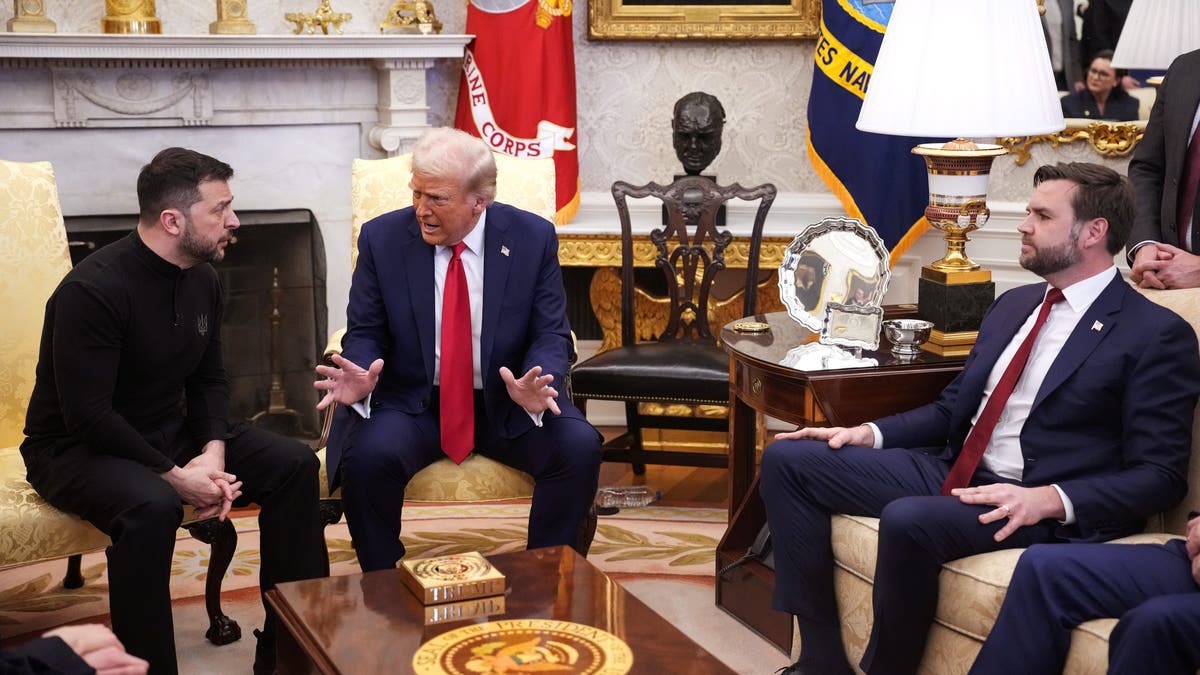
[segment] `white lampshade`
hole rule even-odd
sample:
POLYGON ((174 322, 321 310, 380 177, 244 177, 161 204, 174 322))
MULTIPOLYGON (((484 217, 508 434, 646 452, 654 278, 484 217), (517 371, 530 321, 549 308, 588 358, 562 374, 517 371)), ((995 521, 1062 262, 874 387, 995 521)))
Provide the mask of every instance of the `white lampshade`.
MULTIPOLYGON (((1065 126, 1036 0, 896 0, 883 40, 857 124, 859 130, 892 135, 946 137, 974 137, 1038 135, 1060 130, 1065 126)), ((1199 4, 1200 0, 1180 0, 1199 4)))
POLYGON ((1200 0, 1134 0, 1122 30, 1112 61, 1114 67, 1133 69, 1165 70, 1178 55, 1200 48, 1200 0))

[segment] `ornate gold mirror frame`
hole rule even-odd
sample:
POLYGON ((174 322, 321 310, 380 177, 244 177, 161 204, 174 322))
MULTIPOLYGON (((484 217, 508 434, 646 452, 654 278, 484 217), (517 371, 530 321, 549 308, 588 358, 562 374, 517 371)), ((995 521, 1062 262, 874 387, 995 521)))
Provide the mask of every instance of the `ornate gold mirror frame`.
POLYGON ((821 0, 780 0, 774 3, 741 2, 730 0, 728 4, 695 4, 684 1, 677 3, 665 0, 596 0, 588 3, 589 38, 603 40, 734 40, 757 39, 794 39, 811 38, 817 36, 820 17, 821 0))
POLYGON ((1009 150, 1018 166, 1024 165, 1030 158, 1032 146, 1038 143, 1048 142, 1054 149, 1063 144, 1085 141, 1099 154, 1107 158, 1122 157, 1129 155, 1144 135, 1146 121, 1128 122, 1098 122, 1070 123, 1062 131, 1038 136, 997 138, 996 143, 1009 150))

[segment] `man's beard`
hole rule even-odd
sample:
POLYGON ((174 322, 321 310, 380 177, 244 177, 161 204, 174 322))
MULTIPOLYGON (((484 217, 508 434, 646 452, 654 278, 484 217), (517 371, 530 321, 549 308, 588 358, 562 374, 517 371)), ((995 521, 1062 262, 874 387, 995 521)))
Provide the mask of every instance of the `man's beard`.
POLYGON ((219 262, 223 259, 224 253, 219 246, 219 240, 208 244, 195 235, 190 219, 185 219, 183 231, 179 246, 182 253, 197 262, 207 262, 214 263, 219 262))
POLYGON ((1049 248, 1034 248, 1032 256, 1027 259, 1020 260, 1020 265, 1025 269, 1041 277, 1062 271, 1074 265, 1080 261, 1082 255, 1078 248, 1078 242, 1081 231, 1081 223, 1073 224, 1069 240, 1057 246, 1049 248))

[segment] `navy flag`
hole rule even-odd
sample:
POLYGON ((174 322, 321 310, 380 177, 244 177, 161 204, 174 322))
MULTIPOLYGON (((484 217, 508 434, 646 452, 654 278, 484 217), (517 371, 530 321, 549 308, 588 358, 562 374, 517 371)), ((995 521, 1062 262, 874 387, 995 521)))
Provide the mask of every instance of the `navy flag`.
POLYGON ((850 216, 861 220, 876 230, 890 250, 891 265, 930 227, 923 214, 929 199, 924 158, 910 153, 914 146, 934 139, 891 136, 859 131, 855 127, 893 4, 884 0, 823 0, 822 17, 814 55, 815 65, 808 110, 808 155, 814 168, 850 216))

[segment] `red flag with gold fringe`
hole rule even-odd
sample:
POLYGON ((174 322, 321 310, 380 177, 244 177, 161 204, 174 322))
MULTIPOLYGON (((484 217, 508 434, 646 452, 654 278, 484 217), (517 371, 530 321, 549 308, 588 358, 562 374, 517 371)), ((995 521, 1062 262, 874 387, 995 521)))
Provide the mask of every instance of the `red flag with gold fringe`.
POLYGON ((455 123, 456 127, 483 139, 493 150, 520 158, 554 158, 556 174, 556 224, 564 224, 573 218, 579 206, 579 178, 576 130, 576 92, 570 0, 526 0, 515 6, 520 0, 471 0, 467 9, 466 32, 477 36, 465 51, 455 123))

